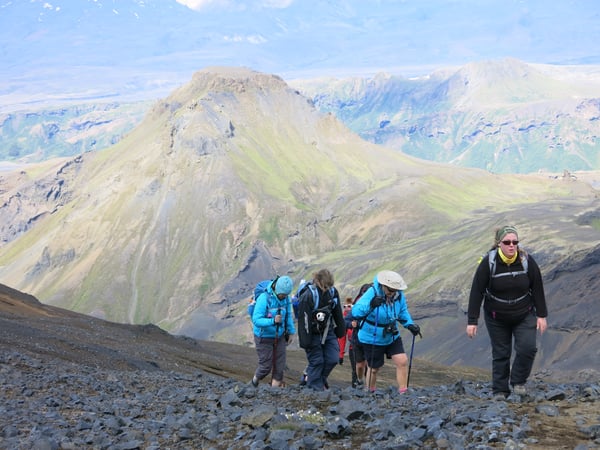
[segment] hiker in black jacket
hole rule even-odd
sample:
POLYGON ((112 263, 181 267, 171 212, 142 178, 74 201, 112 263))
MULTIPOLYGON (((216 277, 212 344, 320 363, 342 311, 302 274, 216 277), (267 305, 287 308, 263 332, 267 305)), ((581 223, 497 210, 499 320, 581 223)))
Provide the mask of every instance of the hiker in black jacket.
POLYGON ((307 376, 307 386, 315 390, 325 390, 328 386, 327 377, 338 363, 339 347, 338 338, 345 335, 346 329, 338 292, 334 285, 334 277, 328 269, 322 269, 314 274, 312 281, 306 284, 299 294, 298 334, 300 347, 305 350, 308 362, 306 370, 307 376))
POLYGON ((541 273, 536 261, 520 247, 516 228, 512 226, 504 226, 496 231, 494 245, 491 251, 483 257, 475 273, 470 294, 466 332, 469 338, 473 338, 477 332, 477 327, 482 301, 484 312, 484 318, 492 346, 492 389, 495 398, 506 398, 510 393, 509 383, 517 395, 526 395, 525 384, 531 372, 537 350, 536 345, 536 329, 543 333, 547 327, 547 309, 541 273), (511 369, 510 364, 513 341, 514 337, 515 357, 511 369))

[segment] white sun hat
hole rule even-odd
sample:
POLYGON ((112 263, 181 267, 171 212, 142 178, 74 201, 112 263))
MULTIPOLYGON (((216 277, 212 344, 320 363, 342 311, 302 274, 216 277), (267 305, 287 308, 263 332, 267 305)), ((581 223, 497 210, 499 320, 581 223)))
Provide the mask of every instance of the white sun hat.
POLYGON ((388 270, 384 270, 377 274, 377 280, 379 284, 386 286, 392 289, 399 290, 405 290, 407 287, 407 285, 401 276, 397 273, 393 271, 388 270))

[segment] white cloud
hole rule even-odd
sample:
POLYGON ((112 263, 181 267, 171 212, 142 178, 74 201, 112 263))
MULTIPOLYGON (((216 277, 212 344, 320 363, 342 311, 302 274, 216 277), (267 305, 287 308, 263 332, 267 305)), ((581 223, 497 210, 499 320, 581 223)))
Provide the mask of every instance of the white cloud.
POLYGON ((256 45, 264 43, 268 41, 263 37, 259 35, 251 35, 245 36, 235 35, 230 36, 224 36, 224 40, 227 42, 247 42, 251 44, 255 44, 256 45))
POLYGON ((212 4, 217 4, 223 3, 222 1, 218 0, 177 0, 177 2, 184 5, 191 9, 196 10, 200 10, 212 4))
POLYGON ((256 0, 251 2, 234 0, 176 0, 177 2, 186 6, 191 9, 199 11, 200 10, 205 9, 211 6, 218 7, 229 8, 238 10, 242 10, 250 8, 254 8, 258 9, 267 8, 284 9, 290 6, 295 0, 256 0))
POLYGON ((263 7, 269 8, 273 8, 284 9, 290 6, 294 1, 295 0, 265 0, 261 2, 263 7))

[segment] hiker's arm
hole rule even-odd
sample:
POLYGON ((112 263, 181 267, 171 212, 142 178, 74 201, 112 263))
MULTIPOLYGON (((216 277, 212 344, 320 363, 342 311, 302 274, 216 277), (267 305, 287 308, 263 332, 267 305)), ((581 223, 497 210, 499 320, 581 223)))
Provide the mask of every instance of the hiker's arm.
POLYGON ((529 255, 529 270, 531 273, 531 292, 532 298, 535 308, 536 316, 539 318, 546 318, 548 314, 546 303, 542 277, 540 269, 537 263, 531 255, 529 255))
POLYGON ((468 317, 468 325, 477 325, 480 313, 481 306, 486 289, 488 287, 490 274, 489 265, 489 257, 487 254, 482 260, 477 268, 473 279, 469 298, 468 311, 467 313, 468 317))
POLYGON ((401 298, 400 301, 396 302, 399 306, 399 312, 397 316, 399 320, 403 327, 408 328, 409 325, 413 324, 412 318, 408 310, 406 299, 403 292, 401 290, 400 293, 401 298))
POLYGON ((271 326, 275 324, 274 317, 268 317, 268 294, 263 292, 258 298, 254 310, 252 318, 253 324, 258 327, 266 327, 271 326))
POLYGON ((291 302, 288 302, 287 307, 286 319, 287 321, 287 333, 291 335, 296 333, 295 324, 293 318, 293 312, 291 302))
POLYGON ((340 300, 339 293, 336 288, 335 293, 337 301, 334 308, 333 314, 336 326, 335 331, 336 337, 340 338, 344 337, 346 333, 346 325, 342 310, 342 308, 340 300))

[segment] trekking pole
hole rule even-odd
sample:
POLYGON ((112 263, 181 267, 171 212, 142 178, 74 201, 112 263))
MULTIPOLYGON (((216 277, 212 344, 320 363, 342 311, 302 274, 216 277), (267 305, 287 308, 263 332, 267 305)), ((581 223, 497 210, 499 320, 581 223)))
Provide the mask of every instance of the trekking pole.
POLYGON ((407 389, 409 385, 409 383, 411 370, 412 364, 413 355, 415 340, 416 336, 414 335, 413 334, 412 340, 410 356, 409 360, 409 364, 407 380, 407 389))
POLYGON ((358 385, 358 375, 356 369, 356 343, 354 333, 355 333, 355 329, 353 328, 351 335, 349 346, 349 354, 351 361, 352 378, 352 382, 357 381, 357 387, 358 385), (350 350, 352 353, 352 355, 350 355, 350 350))
MULTIPOLYGON (((272 368, 271 385, 273 385, 274 375, 276 368, 277 351, 278 339, 278 333, 280 325, 280 323, 277 323, 276 326, 275 338, 274 340, 272 358, 272 368)), ((279 308, 276 315, 280 315, 280 310, 279 308)))

